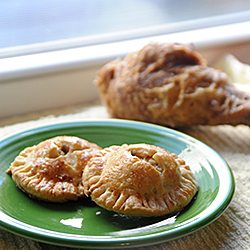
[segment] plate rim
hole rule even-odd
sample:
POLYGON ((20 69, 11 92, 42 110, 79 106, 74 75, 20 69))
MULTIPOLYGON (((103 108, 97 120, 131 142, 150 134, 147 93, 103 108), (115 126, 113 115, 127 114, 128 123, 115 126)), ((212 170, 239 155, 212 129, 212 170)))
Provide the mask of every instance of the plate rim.
MULTIPOLYGON (((228 177, 230 178, 226 196, 224 198, 216 207, 207 217, 201 217, 187 226, 182 227, 147 235, 140 236, 124 237, 100 236, 83 236, 80 238, 75 238, 75 234, 59 233, 59 235, 55 237, 55 231, 40 228, 17 220, 6 214, 0 208, 0 214, 3 214, 7 220, 3 220, 1 215, 0 218, 0 228, 1 228, 18 235, 24 237, 44 243, 64 246, 84 248, 90 247, 99 249, 104 248, 111 248, 136 247, 161 243, 176 239, 190 234, 203 228, 217 219, 224 213, 233 198, 235 190, 235 182, 232 170, 226 161, 213 149, 201 141, 189 135, 177 130, 159 125, 145 122, 119 119, 110 118, 104 119, 88 119, 78 119, 62 121, 53 121, 42 124, 36 124, 27 128, 20 129, 5 136, 0 137, 0 146, 4 143, 2 142, 8 143, 9 138, 13 140, 15 136, 32 133, 40 132, 55 128, 69 127, 73 125, 84 126, 93 124, 97 126, 107 125, 124 126, 153 132, 157 129, 164 133, 177 135, 191 143, 199 144, 209 150, 221 160, 228 173, 228 177), (8 219, 24 226, 27 225, 38 229, 38 232, 23 229, 7 222, 8 219), (189 229, 200 223, 203 223, 199 227, 188 232, 189 229), (52 232, 50 235, 38 233, 40 231, 52 232), (165 237, 170 234, 171 234, 170 239, 165 237), (61 237, 60 234, 64 236, 68 236, 68 238, 61 237), (84 243, 88 243, 85 246, 84 243)), ((213 201, 210 205, 214 203, 213 201)))

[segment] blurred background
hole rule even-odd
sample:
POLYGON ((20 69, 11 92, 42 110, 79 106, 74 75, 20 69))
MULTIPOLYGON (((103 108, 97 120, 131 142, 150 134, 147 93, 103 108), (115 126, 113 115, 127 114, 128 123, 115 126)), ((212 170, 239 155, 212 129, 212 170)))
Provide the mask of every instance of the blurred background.
POLYGON ((90 45, 118 41, 165 34, 182 31, 240 22, 249 20, 250 14, 250 1, 246 0, 193 0, 189 1, 185 0, 128 0, 124 1, 110 0, 74 0, 70 1, 62 0, 45 0, 41 1, 21 0, 0 0, 0 58, 30 53, 34 53, 90 45))
POLYGON ((138 50, 150 42, 172 43, 177 42, 185 44, 193 43, 195 47, 209 63, 215 61, 226 53, 231 53, 243 62, 250 63, 250 58, 247 53, 250 49, 250 0, 244 0, 128 0, 124 1, 110 0, 70 0, 45 0, 41 1, 23 0, 0 0, 0 118, 45 110, 89 103, 99 99, 99 94, 96 87, 93 83, 97 71, 106 63, 117 58, 121 58, 130 53, 138 50))

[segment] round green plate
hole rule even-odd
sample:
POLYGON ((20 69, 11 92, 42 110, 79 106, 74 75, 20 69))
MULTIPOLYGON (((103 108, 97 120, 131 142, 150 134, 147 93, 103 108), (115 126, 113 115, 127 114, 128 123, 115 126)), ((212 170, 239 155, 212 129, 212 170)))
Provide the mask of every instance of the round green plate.
POLYGON ((146 123, 111 119, 105 120, 90 120, 59 123, 37 127, 19 132, 4 138, 0 142, 0 226, 5 229, 16 234, 39 241, 57 245, 85 248, 110 248, 133 247, 154 244, 175 239, 191 233, 207 225, 219 217, 230 203, 234 192, 234 180, 231 170, 223 159, 213 150, 199 141, 189 136, 171 129, 146 123), (102 147, 113 145, 140 143, 154 144, 177 154, 189 164, 198 181, 199 189, 197 194, 189 205, 180 213, 154 218, 138 218, 123 216, 103 209, 94 204, 90 199, 86 198, 63 204, 53 204, 34 200, 18 189, 6 171, 13 160, 25 147, 30 146, 57 135, 71 135, 80 137, 95 143, 102 147))

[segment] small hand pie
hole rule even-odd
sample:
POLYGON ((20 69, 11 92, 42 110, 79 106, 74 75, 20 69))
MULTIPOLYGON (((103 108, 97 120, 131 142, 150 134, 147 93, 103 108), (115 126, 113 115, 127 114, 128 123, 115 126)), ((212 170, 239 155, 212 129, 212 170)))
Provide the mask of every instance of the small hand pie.
POLYGON ((140 144, 124 145, 120 146, 111 146, 100 151, 95 157, 91 158, 84 170, 82 180, 86 196, 91 196, 92 200, 98 205, 108 210, 131 216, 160 216, 182 210, 191 200, 198 190, 198 185, 195 177, 185 162, 176 155, 154 145, 140 144))
POLYGON ((146 46, 139 51, 129 55, 122 60, 118 60, 107 64, 102 67, 97 74, 95 81, 108 112, 111 117, 144 121, 150 122, 172 127, 182 127, 202 124, 203 125, 210 125, 229 124, 233 125, 242 124, 250 125, 250 96, 236 89, 231 83, 227 75, 223 72, 207 66, 206 61, 195 51, 193 47, 179 44, 160 44, 154 43, 146 46))
POLYGON ((23 191, 27 193, 32 197, 41 200, 53 202, 65 202, 69 200, 77 200, 79 197, 84 196, 84 192, 82 184, 82 172, 89 159, 95 155, 101 148, 95 144, 79 138, 71 136, 59 136, 44 141, 34 146, 25 148, 15 159, 6 173, 12 174, 12 178, 19 188, 23 191))

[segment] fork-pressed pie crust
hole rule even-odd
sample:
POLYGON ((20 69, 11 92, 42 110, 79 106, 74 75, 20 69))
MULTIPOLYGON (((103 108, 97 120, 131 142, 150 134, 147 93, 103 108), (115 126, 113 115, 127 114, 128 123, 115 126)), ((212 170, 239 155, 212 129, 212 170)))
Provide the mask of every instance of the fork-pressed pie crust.
POLYGON ((75 200, 84 195, 82 183, 82 172, 89 159, 95 155, 101 148, 95 144, 73 136, 56 136, 58 137, 51 138, 31 147, 26 148, 15 158, 7 172, 12 175, 12 178, 19 188, 30 195, 32 197, 42 200, 53 202, 65 202, 69 200, 75 200))
POLYGON ((192 199, 198 190, 198 185, 195 177, 187 164, 174 153, 170 153, 164 149, 153 145, 143 144, 133 144, 129 145, 125 144, 121 146, 111 146, 100 151, 97 155, 90 159, 84 170, 82 179, 85 193, 87 196, 91 196, 92 200, 98 205, 106 209, 131 216, 159 216, 182 210, 192 199))

